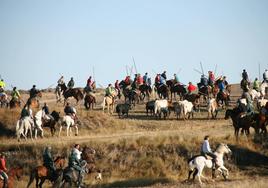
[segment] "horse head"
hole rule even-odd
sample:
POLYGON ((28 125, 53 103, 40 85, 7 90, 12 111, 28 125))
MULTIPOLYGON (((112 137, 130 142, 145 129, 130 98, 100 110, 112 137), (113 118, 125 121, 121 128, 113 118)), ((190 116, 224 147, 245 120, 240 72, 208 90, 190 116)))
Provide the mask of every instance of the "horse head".
POLYGON ((9 176, 12 177, 16 177, 19 181, 23 174, 23 167, 19 166, 20 167, 11 168, 8 173, 9 176))
POLYGON ((221 154, 231 154, 232 152, 230 148, 229 148, 227 144, 221 143, 220 143, 216 150, 216 152, 220 153, 221 154))
POLYGON ((66 160, 64 156, 58 156, 54 161, 55 165, 57 169, 63 169, 65 165, 66 160))

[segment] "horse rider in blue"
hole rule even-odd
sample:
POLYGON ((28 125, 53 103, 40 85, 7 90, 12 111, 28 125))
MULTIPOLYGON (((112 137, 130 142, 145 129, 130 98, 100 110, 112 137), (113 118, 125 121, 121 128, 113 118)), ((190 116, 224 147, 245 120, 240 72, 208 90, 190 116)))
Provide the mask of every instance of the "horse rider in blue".
POLYGON ((217 156, 212 152, 209 142, 209 137, 208 135, 204 137, 204 140, 201 147, 201 155, 205 156, 207 158, 206 156, 208 156, 212 157, 213 169, 215 169, 216 165, 216 160, 217 156))
POLYGON ((158 87, 164 86, 162 85, 166 85, 166 79, 164 77, 160 76, 160 86, 158 87))
POLYGON ((148 85, 148 74, 147 71, 143 77, 143 81, 145 85, 148 85))
POLYGON ((56 168, 54 162, 53 157, 51 153, 51 146, 49 146, 45 148, 43 155, 43 164, 48 170, 49 177, 52 179, 56 177, 57 177, 56 174, 56 168))
POLYGON ((71 151, 71 153, 69 157, 68 167, 71 169, 75 170, 79 172, 78 180, 77 184, 78 182, 78 187, 80 187, 83 181, 83 175, 85 172, 83 168, 81 166, 81 153, 83 153, 79 151, 80 146, 79 144, 75 144, 74 148, 71 151))
POLYGON ((165 71, 161 74, 161 78, 162 77, 166 80, 167 80, 166 71, 165 71))

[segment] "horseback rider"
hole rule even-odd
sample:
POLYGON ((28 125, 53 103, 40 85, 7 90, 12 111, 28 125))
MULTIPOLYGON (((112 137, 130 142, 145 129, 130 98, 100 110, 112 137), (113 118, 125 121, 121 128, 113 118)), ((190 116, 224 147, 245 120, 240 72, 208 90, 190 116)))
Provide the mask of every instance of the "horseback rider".
POLYGON ((200 80, 200 88, 208 86, 208 79, 204 76, 206 75, 202 74, 200 80))
POLYGON ((107 88, 105 90, 105 96, 114 97, 112 94, 113 94, 113 91, 112 84, 109 84, 107 88))
POLYGON ((259 78, 255 78, 254 82, 253 83, 253 89, 257 91, 261 90, 260 89, 260 83, 258 79, 259 78))
POLYGON ((8 171, 6 167, 6 162, 5 155, 6 154, 2 153, 0 155, 0 175, 3 179, 3 188, 7 188, 8 184, 8 178, 7 171, 8 171))
POLYGON ((114 86, 117 91, 119 96, 120 96, 120 89, 119 80, 116 80, 115 84, 114 85, 114 86))
POLYGON ((161 74, 160 79, 160 86, 165 85, 166 85, 166 81, 165 76, 164 78, 161 74))
POLYGON ((65 114, 71 117, 71 118, 75 120, 76 118, 76 109, 73 107, 69 105, 71 104, 67 103, 64 109, 65 114))
POLYGON ((74 82, 73 77, 71 77, 71 78, 67 85, 68 87, 68 89, 72 89, 73 88, 75 83, 74 82))
POLYGON ((11 98, 11 100, 15 102, 19 102, 20 98, 21 97, 19 92, 16 87, 14 87, 11 93, 12 100, 11 98))
POLYGON ((139 88, 143 83, 143 77, 139 74, 137 74, 136 84, 136 88, 139 88))
POLYGON ((166 80, 167 79, 166 72, 167 71, 163 71, 162 75, 161 73, 161 77, 162 77, 166 80))
POLYGON ((188 94, 192 94, 192 92, 196 90, 196 86, 193 85, 192 82, 189 82, 189 84, 187 88, 188 92, 188 94))
POLYGON ((53 116, 50 115, 49 109, 46 102, 45 104, 44 102, 44 106, 42 108, 43 114, 43 118, 47 121, 55 119, 53 117, 53 116))
POLYGON ((249 79, 248 74, 244 68, 242 74, 242 79, 247 80, 245 81, 249 82, 249 79))
POLYGON ((52 150, 51 146, 49 146, 45 148, 43 155, 43 166, 44 166, 48 169, 48 173, 52 179, 53 176, 54 177, 56 177, 56 168, 54 163, 52 154, 51 153, 51 148, 52 150))
POLYGON ((57 81, 59 88, 60 86, 65 84, 64 77, 65 76, 61 76, 59 80, 57 81))
POLYGON ((93 84, 92 77, 93 76, 89 76, 88 80, 87 81, 86 87, 93 89, 91 88, 92 86, 92 82, 93 84))
POLYGON ((128 74, 128 76, 126 76, 125 81, 124 79, 126 86, 127 84, 127 86, 131 84, 131 78, 128 74))
POLYGON ((210 147, 209 141, 209 137, 208 135, 204 137, 204 140, 201 147, 201 155, 205 156, 205 158, 207 154, 208 156, 212 157, 213 169, 217 168, 216 167, 216 160, 217 156, 213 153, 210 147))
POLYGON ((75 144, 73 150, 72 148, 71 153, 69 157, 68 168, 73 169, 79 172, 78 179, 78 187, 80 187, 83 181, 83 174, 85 173, 82 167, 81 166, 81 154, 82 152, 78 149, 80 149, 80 145, 79 144, 75 144))
POLYGON ((174 86, 180 84, 178 75, 175 73, 174 74, 174 86))
POLYGON ((30 89, 29 94, 30 92, 30 98, 32 98, 36 97, 39 91, 36 89, 36 85, 32 85, 34 86, 30 89))
POLYGON ((268 80, 268 70, 266 68, 265 71, 263 74, 263 82, 261 83, 265 83, 266 82, 267 84, 268 80))
POLYGON ((160 84, 160 74, 157 74, 155 78, 155 85, 157 88, 160 84))
POLYGON ((220 77, 218 80, 218 85, 219 91, 220 93, 224 93, 225 89, 225 84, 223 78, 224 77, 220 77))
POLYGON ((215 78, 215 77, 212 71, 208 71, 208 85, 212 87, 214 86, 215 78))
POLYGON ((268 114, 268 102, 266 102, 265 106, 261 108, 261 109, 260 113, 267 116, 268 114))
POLYGON ((241 97, 242 100, 243 98, 246 99, 247 105, 246 104, 246 109, 247 115, 252 115, 250 114, 254 113, 253 102, 251 97, 249 93, 249 90, 248 89, 244 90, 244 91, 241 97))
POLYGON ((3 93, 6 85, 3 79, 1 79, 0 82, 0 93, 3 93))
POLYGON ((148 85, 148 74, 147 71, 143 77, 143 83, 146 85, 148 85))

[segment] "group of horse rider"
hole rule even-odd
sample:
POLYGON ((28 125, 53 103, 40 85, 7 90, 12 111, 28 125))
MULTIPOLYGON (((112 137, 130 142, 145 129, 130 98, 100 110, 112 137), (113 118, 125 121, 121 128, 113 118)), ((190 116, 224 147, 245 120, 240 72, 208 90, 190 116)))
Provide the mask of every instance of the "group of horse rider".
MULTIPOLYGON (((82 152, 80 150, 80 146, 79 144, 75 144, 71 150, 68 160, 68 167, 66 168, 77 171, 79 175, 78 176, 78 180, 77 185, 79 188, 82 184, 85 171, 84 170, 81 163, 82 161, 81 156, 82 152)), ((43 155, 43 164, 48 170, 50 178, 51 177, 57 178, 58 177, 52 154, 52 150, 51 146, 49 146, 45 148, 43 155)), ((54 179, 52 178, 51 178, 52 180, 54 179)))

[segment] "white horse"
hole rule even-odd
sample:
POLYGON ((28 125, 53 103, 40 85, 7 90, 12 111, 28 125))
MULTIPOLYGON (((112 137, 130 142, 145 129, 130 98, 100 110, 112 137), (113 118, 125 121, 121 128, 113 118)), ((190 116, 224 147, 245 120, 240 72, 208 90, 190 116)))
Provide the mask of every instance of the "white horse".
POLYGON ((18 141, 20 141, 21 136, 23 136, 27 141, 27 135, 29 131, 30 135, 30 136, 32 140, 32 129, 34 124, 33 119, 29 116, 27 116, 22 119, 23 120, 18 120, 16 126, 16 133, 18 141))
POLYGON ((43 110, 39 110, 35 115, 35 120, 34 129, 35 135, 35 139, 37 139, 37 137, 38 129, 41 133, 41 137, 43 138, 43 130, 42 125, 43 121, 42 123, 42 118, 43 118, 45 114, 43 110))
POLYGON ((107 107, 107 109, 108 113, 113 114, 114 110, 115 100, 116 95, 117 97, 117 92, 114 90, 112 94, 110 95, 112 96, 105 96, 102 103, 103 111, 104 112, 105 110, 106 105, 107 107))
POLYGON ((260 91, 256 91, 255 89, 252 89, 249 93, 253 102, 256 98, 257 101, 261 96, 262 95, 260 91))
MULTIPOLYGON (((213 167, 212 159, 209 157, 201 156, 199 155, 190 160, 188 164, 189 166, 189 173, 188 180, 189 180, 191 175, 194 170, 197 170, 197 174, 198 178, 200 184, 202 184, 201 177, 205 179, 208 179, 202 175, 202 170, 203 172, 204 167, 211 168, 213 167)), ((215 152, 213 153, 217 156, 216 161, 216 166, 217 166, 216 170, 220 172, 224 177, 225 179, 229 176, 229 172, 227 168, 224 165, 223 157, 225 153, 226 154, 231 153, 231 151, 229 147, 225 144, 223 144, 221 143, 217 148, 215 152)), ((195 174, 194 175, 195 177, 195 174)))
POLYGON ((75 136, 76 135, 77 137, 78 133, 78 128, 77 124, 75 124, 74 120, 71 116, 67 115, 63 116, 63 117, 60 124, 59 137, 62 130, 63 125, 67 126, 66 127, 67 136, 71 136, 71 131, 72 133, 71 127, 73 127, 74 126, 76 130, 75 136))
POLYGON ((266 82, 265 82, 261 84, 260 87, 260 91, 262 98, 263 99, 266 95, 266 91, 265 91, 267 87, 268 89, 268 83, 266 82))

